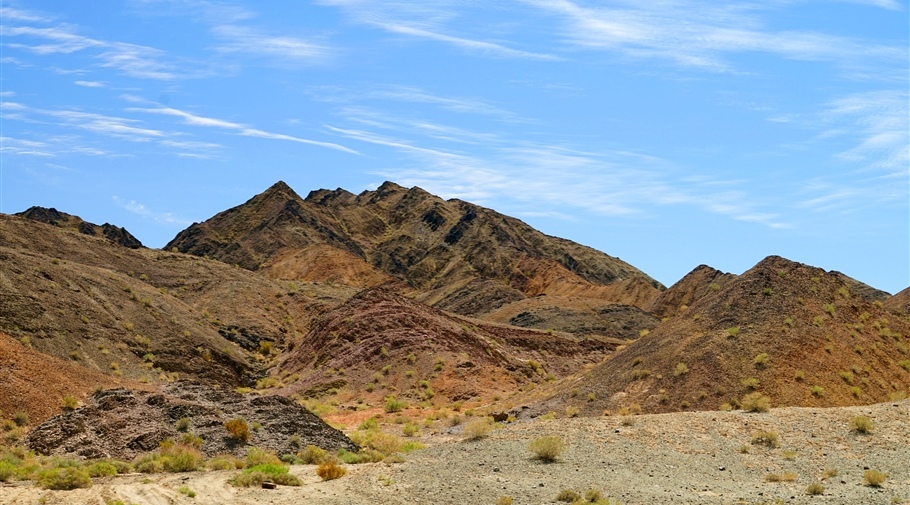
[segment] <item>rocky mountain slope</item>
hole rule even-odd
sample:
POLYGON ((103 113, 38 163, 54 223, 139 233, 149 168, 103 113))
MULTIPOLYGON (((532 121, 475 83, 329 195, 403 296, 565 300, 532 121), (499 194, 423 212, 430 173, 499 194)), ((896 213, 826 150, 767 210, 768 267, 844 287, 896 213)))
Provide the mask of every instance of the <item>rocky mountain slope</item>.
POLYGON ((643 306, 655 298, 663 286, 626 262, 579 244, 542 234, 521 221, 460 200, 445 201, 416 187, 408 189, 387 181, 375 191, 365 191, 357 196, 342 189, 313 191, 304 200, 282 181, 247 202, 183 230, 165 248, 209 257, 252 270, 295 272, 300 280, 319 279, 321 274, 313 269, 276 269, 276 257, 308 256, 313 246, 323 246, 319 253, 325 259, 330 245, 348 268, 371 281, 359 281, 359 285, 382 282, 378 271, 408 283, 422 302, 464 314, 475 315, 519 299, 540 294, 572 295, 643 306))
POLYGON ((46 208, 34 206, 24 211, 14 215, 52 225, 60 228, 92 236, 103 237, 119 245, 133 249, 143 247, 139 240, 123 228, 107 223, 99 225, 85 221, 79 217, 61 212, 53 208, 46 208))
MULTIPOLYGON (((541 412, 568 404, 594 415, 636 405, 650 413, 690 409, 713 410, 726 403, 736 407, 750 392, 768 396, 772 405, 831 406, 874 403, 907 396, 910 390, 910 322, 855 293, 839 274, 771 256, 743 274, 703 293, 689 304, 678 307, 673 316, 590 371, 555 386, 548 399, 535 404, 541 412)), ((684 279, 707 279, 705 268, 701 267, 684 279)))

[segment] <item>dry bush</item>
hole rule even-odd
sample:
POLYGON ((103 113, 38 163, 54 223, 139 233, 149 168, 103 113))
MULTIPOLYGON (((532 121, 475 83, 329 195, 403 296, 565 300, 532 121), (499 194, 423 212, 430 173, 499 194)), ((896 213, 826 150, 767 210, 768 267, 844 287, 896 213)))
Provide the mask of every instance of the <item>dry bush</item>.
POLYGON ((822 484, 816 482, 809 485, 806 490, 806 495, 820 495, 824 494, 825 489, 822 484))
POLYGON ((770 448, 775 448, 780 446, 778 433, 771 431, 758 431, 753 434, 751 441, 752 445, 763 445, 770 448))
POLYGON ((260 465, 281 465, 282 462, 278 456, 272 452, 256 447, 249 447, 248 449, 245 463, 247 467, 252 467, 260 465))
POLYGON ((874 428, 872 421, 866 416, 856 416, 850 419, 850 424, 851 430, 863 434, 868 434, 872 432, 874 428))
POLYGON ((770 398, 758 392, 754 392, 747 395, 742 399, 741 404, 744 411, 751 412, 766 412, 770 410, 770 398))
POLYGON ((245 467, 243 460, 242 460, 231 455, 216 455, 207 461, 206 467, 211 470, 230 470, 241 469, 245 467))
POLYGON ((249 427, 246 421, 242 418, 234 418, 224 423, 224 426, 232 439, 238 442, 247 442, 250 437, 249 427))
POLYGON ((487 417, 473 420, 467 424, 465 426, 463 431, 465 436, 465 440, 478 440, 487 437, 490 433, 492 429, 492 419, 487 417))
POLYGON ((327 462, 330 458, 327 451, 314 445, 307 445, 307 447, 297 453, 297 457, 301 462, 303 464, 321 464, 327 462))
POLYGON ((573 503, 577 501, 581 500, 581 495, 577 492, 573 490, 569 489, 564 489, 556 496, 556 500, 567 503, 573 503))
POLYGON ((864 480, 867 485, 873 487, 879 487, 887 480, 887 475, 879 471, 874 469, 864 471, 864 480))
POLYGON ((81 468, 75 467, 66 467, 62 468, 53 468, 41 471, 36 482, 40 487, 51 490, 70 490, 80 488, 88 488, 92 487, 92 482, 87 471, 81 468))
POLYGON ((548 463, 556 460, 562 453, 565 449, 566 445, 564 441, 559 437, 555 436, 544 436, 535 440, 530 443, 528 448, 535 456, 535 458, 548 463))
POLYGON ((513 498, 509 496, 501 496, 496 500, 496 505, 512 505, 513 503, 513 498))
POLYGON ((324 481, 337 479, 343 476, 347 473, 347 470, 339 465, 336 461, 329 461, 319 465, 316 470, 317 475, 324 481))

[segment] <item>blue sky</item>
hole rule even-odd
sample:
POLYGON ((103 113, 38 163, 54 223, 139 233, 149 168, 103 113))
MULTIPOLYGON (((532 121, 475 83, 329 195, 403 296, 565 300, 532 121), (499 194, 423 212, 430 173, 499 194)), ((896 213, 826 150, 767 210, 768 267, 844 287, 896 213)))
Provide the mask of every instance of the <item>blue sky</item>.
POLYGON ((34 205, 54 207, 94 222, 123 225, 147 245, 159 248, 186 226, 242 202, 282 179, 303 195, 317 188, 372 189, 385 180, 477 203, 521 219, 548 234, 565 237, 618 256, 669 286, 701 263, 739 274, 770 253, 842 273, 893 293, 910 285, 910 152, 907 2, 895 0, 767 0, 763 2, 524 0, 494 2, 329 0, 290 2, 142 0, 75 2, 10 0, 2 4, 0 212, 15 213, 34 205))

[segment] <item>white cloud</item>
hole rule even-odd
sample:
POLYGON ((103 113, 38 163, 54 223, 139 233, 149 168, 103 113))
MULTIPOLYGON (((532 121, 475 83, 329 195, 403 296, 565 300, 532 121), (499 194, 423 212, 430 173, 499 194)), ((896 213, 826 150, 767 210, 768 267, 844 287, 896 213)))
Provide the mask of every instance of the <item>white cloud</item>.
POLYGON ((105 83, 98 81, 90 81, 78 80, 73 83, 79 86, 94 88, 99 88, 106 87, 105 83))
POLYGON ((360 154, 356 151, 338 144, 307 139, 279 133, 270 132, 248 127, 239 123, 196 115, 178 109, 166 107, 158 108, 132 108, 127 110, 180 117, 187 124, 198 126, 219 128, 234 131, 235 134, 242 136, 290 141, 305 144, 317 146, 354 154, 360 154))
POLYGON ((127 201, 117 196, 113 196, 112 199, 117 205, 132 213, 136 214, 142 217, 159 223, 184 227, 193 223, 190 220, 179 216, 171 212, 161 212, 150 209, 145 205, 134 200, 127 201))
POLYGON ((233 25, 223 25, 213 28, 215 35, 227 41, 218 47, 219 51, 231 53, 242 53, 258 57, 270 58, 272 62, 284 65, 292 62, 297 63, 312 63, 324 61, 336 53, 333 48, 297 37, 283 36, 270 36, 259 33, 252 29, 233 25))

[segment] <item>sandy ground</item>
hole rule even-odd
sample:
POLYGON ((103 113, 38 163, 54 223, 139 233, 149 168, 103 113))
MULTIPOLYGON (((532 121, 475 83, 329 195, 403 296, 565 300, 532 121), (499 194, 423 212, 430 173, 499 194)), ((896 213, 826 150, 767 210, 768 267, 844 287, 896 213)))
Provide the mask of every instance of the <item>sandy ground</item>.
POLYGON ((635 416, 632 426, 624 426, 619 417, 537 420, 511 424, 480 441, 466 442, 454 437, 436 439, 437 444, 407 456, 405 463, 348 466, 349 474, 335 481, 320 482, 313 466, 294 466, 290 471, 303 479, 304 485, 273 490, 233 488, 225 482, 235 472, 201 472, 185 474, 129 475, 97 480, 91 489, 68 491, 44 491, 25 481, 0 485, 0 504, 36 504, 42 496, 46 503, 102 505, 114 498, 138 505, 191 504, 280 504, 293 503, 330 504, 494 504, 500 496, 512 496, 516 505, 553 503, 560 490, 570 488, 582 493, 591 487, 601 490, 604 496, 625 504, 749 504, 772 503, 801 504, 910 504, 910 401, 869 406, 825 409, 785 408, 758 415, 739 412, 705 412, 635 416), (527 447, 529 442, 542 435, 560 435, 569 445, 558 462, 547 465, 532 459, 527 447), (781 447, 772 449, 750 444, 752 434, 760 429, 779 433, 781 447), (856 415, 867 415, 876 424, 873 434, 863 435, 850 432, 849 420, 856 415), (863 472, 870 467, 890 475, 882 488, 864 486, 863 472), (794 472, 797 476, 793 482, 765 482, 768 473, 794 472), (816 481, 826 487, 822 496, 807 496, 806 487, 816 481), (186 497, 177 490, 186 485, 197 493, 195 498, 186 497), (822 479, 823 471, 836 468, 837 476, 822 479))

